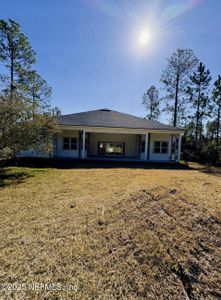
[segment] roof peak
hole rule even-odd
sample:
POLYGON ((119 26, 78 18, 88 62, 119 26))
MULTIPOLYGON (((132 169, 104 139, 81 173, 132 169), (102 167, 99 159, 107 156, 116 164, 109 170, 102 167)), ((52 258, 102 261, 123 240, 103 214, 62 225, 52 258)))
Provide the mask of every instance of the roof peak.
POLYGON ((110 112, 111 110, 107 108, 101 108, 103 109, 99 109, 99 111, 105 111, 110 112))

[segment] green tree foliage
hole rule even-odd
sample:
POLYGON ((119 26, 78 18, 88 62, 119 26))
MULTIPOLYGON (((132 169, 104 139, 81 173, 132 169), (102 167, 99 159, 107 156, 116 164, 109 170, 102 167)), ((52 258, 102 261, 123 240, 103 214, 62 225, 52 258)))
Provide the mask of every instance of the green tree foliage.
POLYGON ((6 74, 2 74, 2 78, 4 79, 4 86, 6 91, 10 90, 11 96, 12 96, 15 89, 19 90, 21 80, 27 72, 27 70, 30 70, 35 62, 35 53, 32 48, 26 36, 21 32, 19 24, 10 18, 8 23, 4 20, 0 20, 0 60, 4 65, 8 73, 6 74))
POLYGON ((217 134, 217 121, 215 120, 211 120, 213 121, 208 121, 206 125, 206 135, 207 139, 214 142, 216 140, 217 134))
POLYGON ((174 126, 181 125, 184 129, 184 133, 182 146, 182 150, 184 159, 196 160, 202 162, 211 162, 213 163, 220 162, 221 154, 221 143, 220 139, 221 131, 221 78, 220 74, 214 84, 213 90, 211 96, 210 89, 211 80, 210 71, 206 69, 204 64, 199 62, 192 50, 186 49, 177 49, 168 60, 167 65, 161 76, 161 82, 163 83, 166 92, 164 98, 166 101, 166 105, 163 111, 171 114, 174 126))
POLYGON ((143 98, 142 104, 143 104, 147 113, 146 117, 150 120, 156 120, 159 118, 160 114, 160 105, 159 92, 155 86, 152 86, 144 93, 143 98))
POLYGON ((180 125, 184 117, 185 107, 185 89, 189 82, 189 77, 193 70, 196 65, 197 65, 198 61, 192 50, 188 49, 178 48, 172 55, 168 60, 167 65, 163 72, 161 76, 161 81, 164 85, 166 92, 164 99, 166 100, 166 105, 165 110, 172 115, 173 122, 173 126, 180 125))
POLYGON ((37 113, 42 110, 49 109, 50 107, 50 103, 52 91, 50 86, 48 86, 47 82, 35 71, 29 71, 25 79, 22 80, 22 86, 23 84, 26 99, 27 99, 32 107, 32 111, 33 119, 37 113))
POLYGON ((35 61, 35 54, 26 36, 21 31, 19 24, 9 18, 9 21, 0 20, 0 60, 2 67, 0 77, 0 160, 9 158, 17 154, 18 152, 32 148, 42 151, 50 152, 52 149, 52 137, 54 133, 58 131, 57 122, 57 117, 60 111, 56 108, 52 108, 50 104, 51 94, 51 89, 46 82, 33 68, 35 61))
POLYGON ((218 151, 219 149, 220 140, 221 128, 221 76, 219 75, 217 80, 216 80, 214 84, 213 94, 212 101, 213 99, 214 112, 215 120, 214 122, 216 134, 216 146, 218 151))
POLYGON ((195 154, 199 153, 199 149, 202 145, 203 129, 204 124, 203 122, 205 117, 209 117, 211 112, 211 100, 208 94, 209 92, 209 85, 211 80, 210 71, 206 69, 201 61, 196 71, 190 77, 190 84, 187 89, 187 93, 189 96, 189 100, 192 107, 194 113, 191 117, 194 123, 195 129, 194 144, 195 154))

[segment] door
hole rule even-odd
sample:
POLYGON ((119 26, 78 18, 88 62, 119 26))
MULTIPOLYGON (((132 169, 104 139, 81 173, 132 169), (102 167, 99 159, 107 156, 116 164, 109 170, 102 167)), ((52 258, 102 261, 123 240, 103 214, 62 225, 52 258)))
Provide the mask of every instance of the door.
POLYGON ((124 155, 124 143, 122 142, 99 142, 98 145, 98 154, 99 156, 110 157, 123 157, 124 155))

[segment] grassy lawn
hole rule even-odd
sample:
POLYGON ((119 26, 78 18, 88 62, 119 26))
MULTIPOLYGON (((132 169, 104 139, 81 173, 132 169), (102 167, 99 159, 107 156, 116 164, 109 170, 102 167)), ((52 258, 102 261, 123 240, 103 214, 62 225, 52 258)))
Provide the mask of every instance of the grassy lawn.
POLYGON ((0 283, 22 284, 47 283, 66 285, 74 285, 74 290, 69 291, 45 290, 1 290, 0 299, 158 299, 220 299, 220 279, 221 262, 220 251, 221 241, 220 237, 221 221, 221 169, 208 169, 202 166, 192 164, 190 169, 168 169, 116 168, 40 169, 15 167, 7 168, 0 175, 0 209, 1 215, 0 238, 0 283))

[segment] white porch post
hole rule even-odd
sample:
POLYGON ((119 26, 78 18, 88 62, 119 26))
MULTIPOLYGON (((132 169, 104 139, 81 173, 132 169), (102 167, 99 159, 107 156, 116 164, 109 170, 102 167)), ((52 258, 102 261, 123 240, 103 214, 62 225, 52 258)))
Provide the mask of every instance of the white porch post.
POLYGON ((145 134, 145 147, 144 156, 144 160, 147 160, 148 144, 148 134, 149 133, 145 134))
POLYGON ((174 154, 173 149, 174 151, 173 146, 174 137, 175 136, 171 135, 171 141, 170 148, 171 146, 170 151, 170 160, 173 160, 174 158, 174 154))
POLYGON ((83 130, 83 138, 82 143, 83 141, 82 146, 82 159, 86 158, 85 157, 85 130, 83 130))
POLYGON ((178 150, 177 161, 179 162, 180 161, 181 149, 181 148, 182 134, 179 134, 178 150))

